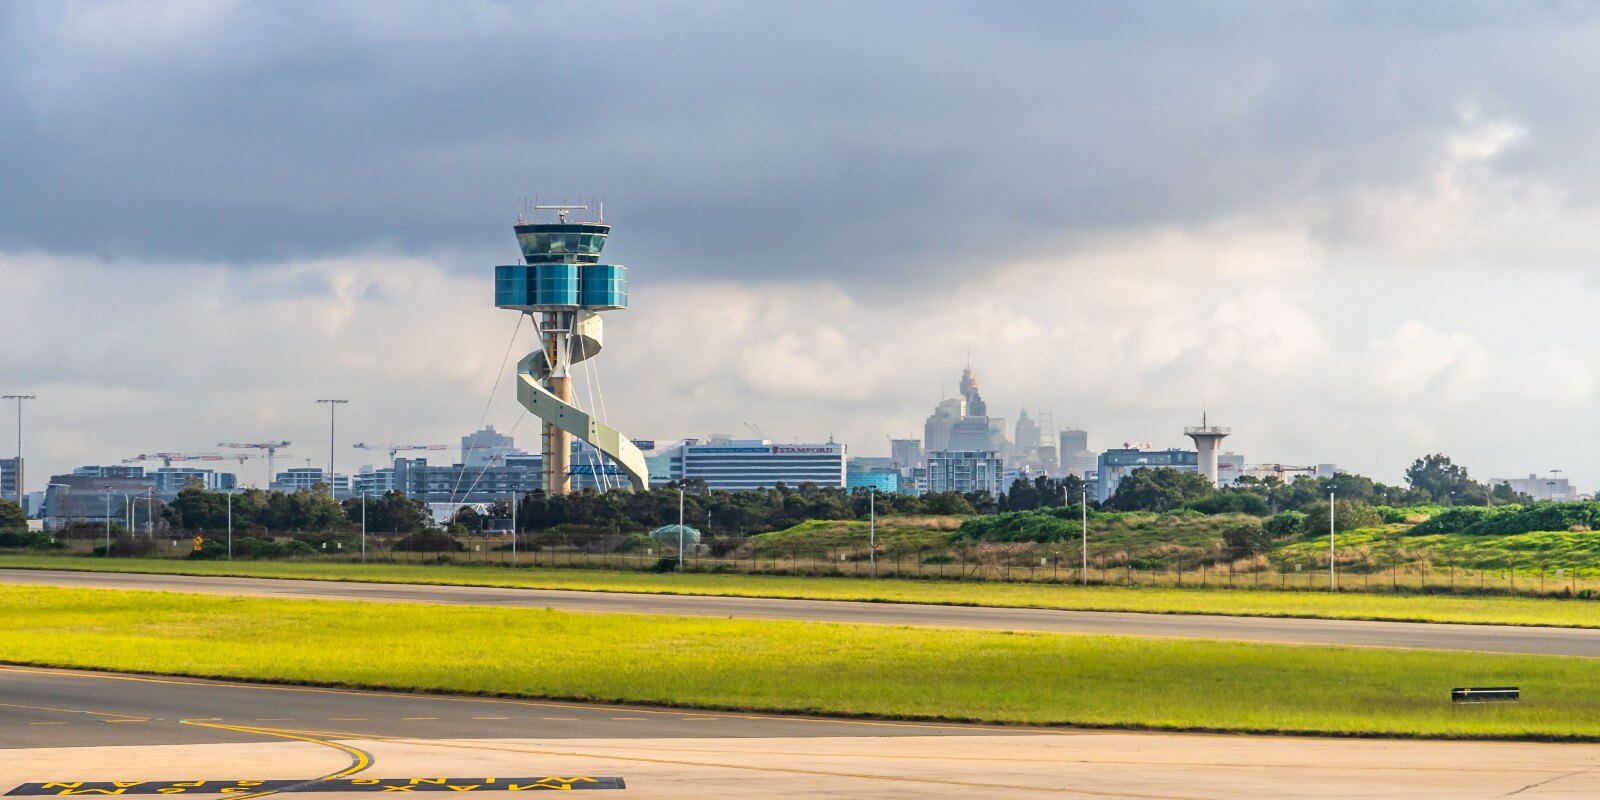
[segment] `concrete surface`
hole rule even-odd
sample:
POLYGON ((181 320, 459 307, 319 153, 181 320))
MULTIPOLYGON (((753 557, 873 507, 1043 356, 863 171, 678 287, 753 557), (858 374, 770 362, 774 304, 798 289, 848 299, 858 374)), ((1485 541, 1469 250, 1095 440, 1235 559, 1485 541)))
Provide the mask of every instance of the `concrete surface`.
POLYGON ((942 627, 1256 641, 1265 642, 1600 657, 1600 629, 1267 618, 949 606, 497 588, 33 570, 0 570, 0 583, 210 593, 245 596, 553 609, 580 612, 662 614, 942 627))
MULTIPOLYGON (((1574 798, 1600 796, 1600 745, 1312 739, 910 725, 596 706, 276 687, 18 668, 0 670, 0 793, 24 782, 308 779, 348 770, 350 778, 414 779, 439 777, 612 776, 626 780, 626 789, 594 793, 593 800, 608 798, 865 798, 870 799, 1058 796, 1068 798, 1496 798, 1574 798)), ((343 798, 347 793, 318 794, 314 798, 343 798)))

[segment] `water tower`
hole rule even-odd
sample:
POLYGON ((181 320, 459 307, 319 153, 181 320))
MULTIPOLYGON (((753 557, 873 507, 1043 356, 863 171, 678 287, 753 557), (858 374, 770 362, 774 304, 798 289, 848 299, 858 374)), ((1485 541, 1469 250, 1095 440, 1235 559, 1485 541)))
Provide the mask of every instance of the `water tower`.
POLYGON ((1184 434, 1193 440, 1197 448, 1199 471, 1215 486, 1218 481, 1218 447, 1223 439, 1231 434, 1231 428, 1212 426, 1208 425, 1205 412, 1202 413, 1202 425, 1198 427, 1185 427, 1184 434))
POLYGON ((518 401, 542 421, 543 486, 550 494, 565 494, 571 490, 571 443, 574 436, 612 459, 626 475, 635 491, 646 487, 648 475, 643 455, 634 443, 613 428, 573 404, 572 366, 596 356, 603 347, 601 312, 628 308, 627 267, 598 263, 611 227, 604 222, 603 203, 595 221, 573 221, 574 212, 588 211, 588 206, 536 205, 519 217, 514 228, 525 264, 495 266, 495 302, 498 307, 519 311, 535 318, 542 346, 518 363, 518 401))

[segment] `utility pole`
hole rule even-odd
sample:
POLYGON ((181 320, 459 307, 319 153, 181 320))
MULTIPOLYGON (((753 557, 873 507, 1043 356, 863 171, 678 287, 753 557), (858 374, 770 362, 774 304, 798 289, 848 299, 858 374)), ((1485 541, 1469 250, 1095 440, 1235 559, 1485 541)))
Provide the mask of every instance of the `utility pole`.
POLYGON ((109 489, 105 492, 106 510, 105 533, 106 543, 106 553, 109 558, 111 551, 111 493, 109 489))
POLYGON ((514 491, 512 495, 510 516, 511 518, 511 528, 513 563, 514 567, 517 563, 517 554, 516 550, 517 542, 517 512, 518 496, 514 491))
POLYGON ((232 535, 231 499, 233 495, 233 491, 229 490, 226 495, 227 509, 227 557, 229 561, 233 561, 232 535))
POLYGON ((330 441, 328 469, 327 474, 327 483, 330 497, 335 497, 335 457, 334 453, 335 435, 335 412, 338 405, 349 404, 347 399, 318 399, 316 403, 328 404, 330 411, 330 441))
POLYGON ((684 546, 685 531, 684 524, 684 490, 680 484, 679 492, 680 496, 679 511, 679 557, 677 567, 679 572, 683 572, 684 546))
POLYGON ((24 475, 22 441, 22 407, 23 401, 37 399, 37 396, 29 395, 14 394, 0 396, 0 399, 16 400, 17 406, 17 451, 14 476, 15 482, 15 499, 19 506, 23 505, 24 485, 24 475))
POLYGON ((366 561, 366 545, 367 523, 366 500, 366 494, 364 491, 361 496, 361 540, 360 544, 361 554, 361 561, 364 565, 366 561))

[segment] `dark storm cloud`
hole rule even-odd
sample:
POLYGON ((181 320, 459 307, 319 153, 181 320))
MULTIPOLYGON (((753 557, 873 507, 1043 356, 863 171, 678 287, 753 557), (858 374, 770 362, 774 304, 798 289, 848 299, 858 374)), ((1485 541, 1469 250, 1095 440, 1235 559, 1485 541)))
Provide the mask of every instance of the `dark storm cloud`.
POLYGON ((1041 254, 1084 236, 1149 225, 1194 225, 1244 215, 1307 213, 1332 238, 1360 236, 1360 222, 1328 199, 1367 187, 1404 187, 1428 180, 1440 143, 1468 105, 1517 120, 1534 134, 1496 168, 1559 180, 1573 202, 1587 202, 1600 167, 1588 150, 1597 125, 1585 97, 1596 78, 1594 8, 1570 5, 1063 3, 459 3, 63 4, 40 2, 0 10, 0 249, 246 263, 369 250, 512 254, 508 223, 518 197, 605 197, 626 231, 614 244, 619 261, 637 253, 673 276, 896 278, 1041 254))

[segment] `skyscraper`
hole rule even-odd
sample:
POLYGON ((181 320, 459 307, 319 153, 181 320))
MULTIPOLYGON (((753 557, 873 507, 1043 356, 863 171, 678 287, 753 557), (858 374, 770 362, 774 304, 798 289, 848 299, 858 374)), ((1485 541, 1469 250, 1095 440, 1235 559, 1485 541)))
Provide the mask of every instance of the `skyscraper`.
POLYGON ((965 416, 967 407, 965 399, 953 398, 940 401, 925 423, 924 438, 927 452, 940 451, 948 449, 952 427, 965 416))
POLYGON ((1020 412, 1015 429, 1014 443, 1018 450, 1026 453, 1038 447, 1040 443, 1040 432, 1039 427, 1028 415, 1024 407, 1020 412))

